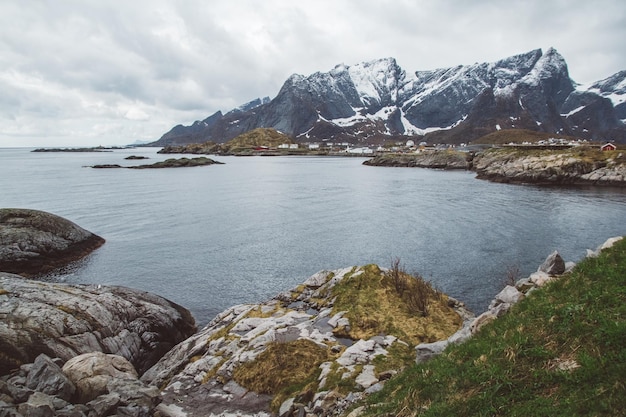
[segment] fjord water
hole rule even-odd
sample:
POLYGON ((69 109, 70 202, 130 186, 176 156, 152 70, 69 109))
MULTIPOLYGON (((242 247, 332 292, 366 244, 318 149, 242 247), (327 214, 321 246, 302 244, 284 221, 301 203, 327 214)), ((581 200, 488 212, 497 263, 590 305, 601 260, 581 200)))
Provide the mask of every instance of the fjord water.
POLYGON ((85 259, 47 278, 68 283, 90 283, 126 286, 154 292, 190 309, 201 326, 225 308, 238 303, 262 301, 295 286, 319 270, 374 263, 388 267, 393 257, 399 257, 407 271, 419 273, 441 290, 465 302, 475 313, 483 312, 492 297, 505 285, 508 271, 518 268, 523 277, 534 271, 550 252, 558 250, 566 260, 581 260, 587 248, 595 248, 609 237, 626 234, 626 191, 613 188, 557 188, 499 184, 476 180, 471 172, 362 166, 363 158, 303 157, 213 157, 226 164, 192 168, 138 170, 88 168, 95 164, 133 165, 157 162, 173 155, 158 155, 155 148, 137 148, 98 153, 34 153, 27 149, 0 149, 0 206, 38 209, 60 215, 105 238, 107 243, 85 259), (142 155, 151 158, 143 161, 125 161, 127 155, 142 155))

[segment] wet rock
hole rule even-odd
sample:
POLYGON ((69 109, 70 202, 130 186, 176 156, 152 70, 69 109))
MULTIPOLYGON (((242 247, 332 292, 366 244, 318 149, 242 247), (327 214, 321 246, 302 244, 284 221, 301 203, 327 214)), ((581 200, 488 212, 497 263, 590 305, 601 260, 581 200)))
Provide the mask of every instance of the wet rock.
POLYGON ((99 247, 104 243, 104 239, 80 227, 74 223, 56 215, 36 210, 12 208, 10 209, 0 209, 0 271, 18 274, 28 277, 45 273, 79 259, 85 256, 99 247))

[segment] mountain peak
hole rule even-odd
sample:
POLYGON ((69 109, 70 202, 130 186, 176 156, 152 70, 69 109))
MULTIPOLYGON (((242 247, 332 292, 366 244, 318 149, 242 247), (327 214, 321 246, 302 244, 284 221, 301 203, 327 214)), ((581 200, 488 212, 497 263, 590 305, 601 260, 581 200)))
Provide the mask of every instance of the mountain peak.
POLYGON ((626 129, 622 120, 626 120, 626 70, 596 83, 583 93, 575 90, 565 59, 551 46, 544 52, 539 48, 490 63, 480 63, 406 73, 392 57, 370 60, 353 65, 339 64, 327 72, 316 72, 310 75, 293 74, 287 79, 274 99, 257 99, 223 115, 219 114, 188 128, 177 126, 161 138, 170 141, 225 141, 247 131, 260 127, 275 128, 297 139, 379 143, 395 137, 417 136, 421 139, 442 142, 466 142, 501 128, 522 128, 554 133, 564 133, 589 138, 610 136, 614 139, 626 139, 626 129), (602 120, 596 123, 588 120, 602 120))

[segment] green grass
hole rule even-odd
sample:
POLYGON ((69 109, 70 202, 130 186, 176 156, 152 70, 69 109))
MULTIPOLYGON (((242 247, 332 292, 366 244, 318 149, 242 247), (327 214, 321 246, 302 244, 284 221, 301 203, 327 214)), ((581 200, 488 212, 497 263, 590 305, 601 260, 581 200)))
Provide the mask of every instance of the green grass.
POLYGON ((517 305, 506 315, 483 328, 479 334, 464 344, 451 347, 442 355, 425 364, 413 365, 387 383, 383 391, 370 397, 366 415, 415 416, 626 416, 626 239, 602 253, 599 258, 583 260, 571 274, 535 292, 517 305))

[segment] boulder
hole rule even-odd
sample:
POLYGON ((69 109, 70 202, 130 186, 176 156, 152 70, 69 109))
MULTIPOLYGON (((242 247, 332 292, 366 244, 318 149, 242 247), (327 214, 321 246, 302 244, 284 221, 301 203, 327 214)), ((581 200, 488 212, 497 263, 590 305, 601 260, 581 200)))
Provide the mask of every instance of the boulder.
POLYGON ((538 269, 539 272, 544 272, 550 275, 562 275, 565 271, 565 263, 558 251, 554 251, 554 252, 550 254, 538 269))
POLYGON ((118 354, 129 360, 141 374, 176 344, 193 334, 196 329, 195 322, 189 311, 180 306, 165 299, 146 292, 117 286, 83 285, 72 285, 32 281, 19 276, 0 272, 0 376, 22 364, 34 362, 40 353, 66 361, 82 353, 99 352, 118 354))
POLYGON ((38 392, 34 392, 25 403, 20 404, 18 408, 19 413, 24 416, 35 417, 55 417, 55 409, 52 396, 38 392))
POLYGON ((496 307, 501 304, 515 304, 524 298, 524 294, 519 291, 515 286, 507 285, 501 292, 496 295, 494 299, 491 303, 488 309, 492 309, 496 307))
POLYGON ((431 343, 423 343, 416 346, 416 363, 420 363, 425 362, 440 354, 445 350, 449 343, 446 339, 441 341, 431 343))
POLYGON ((48 272, 85 256, 103 244, 104 239, 59 216, 41 211, 25 209, 0 209, 0 271, 14 273, 29 277, 48 272))
POLYGON ((63 371, 76 387, 77 391, 77 398, 80 403, 86 403, 93 400, 101 395, 109 394, 108 384, 115 380, 133 380, 137 381, 138 375, 131 363, 121 356, 101 353, 102 352, 93 352, 74 357, 65 363, 63 367, 63 371))
POLYGON ((56 396, 66 401, 71 399, 76 389, 74 385, 62 371, 61 367, 45 354, 40 354, 35 360, 26 379, 26 386, 30 389, 42 393, 56 396))

